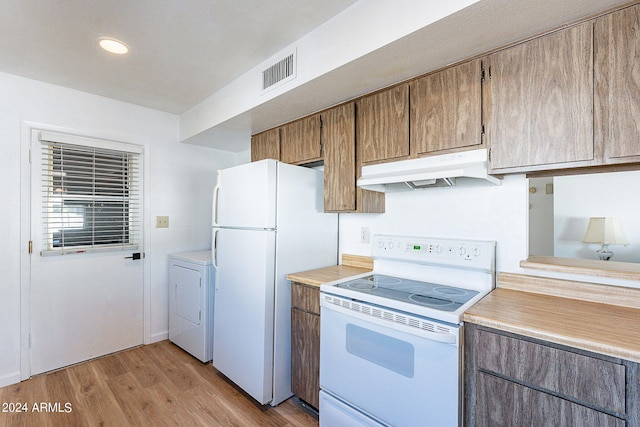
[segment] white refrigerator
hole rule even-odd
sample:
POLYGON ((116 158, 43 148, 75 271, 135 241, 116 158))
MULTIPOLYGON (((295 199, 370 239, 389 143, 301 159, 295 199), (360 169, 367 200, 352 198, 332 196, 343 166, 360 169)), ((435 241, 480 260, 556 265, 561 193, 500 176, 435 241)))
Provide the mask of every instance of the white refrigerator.
POLYGON ((337 264, 338 214, 323 213, 323 173, 317 170, 291 165, 270 159, 219 170, 213 200, 213 220, 212 253, 215 272, 215 290, 213 366, 260 403, 275 406, 291 396, 291 365, 290 284, 286 279, 286 274, 337 264))

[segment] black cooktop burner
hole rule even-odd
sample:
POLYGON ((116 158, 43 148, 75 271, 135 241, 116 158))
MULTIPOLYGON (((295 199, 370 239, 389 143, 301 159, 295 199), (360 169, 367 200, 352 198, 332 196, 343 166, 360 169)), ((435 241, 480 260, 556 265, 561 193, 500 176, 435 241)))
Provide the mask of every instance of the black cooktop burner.
POLYGON ((368 276, 367 280, 372 283, 376 285, 385 286, 393 285, 401 283, 403 279, 401 279, 394 277, 379 275, 368 276))
POLYGON ((358 290, 362 290, 373 289, 377 287, 374 283, 367 281, 355 281, 351 283, 349 283, 348 288, 358 290))
POLYGON ((433 288, 433 292, 437 294, 445 295, 450 296, 461 296, 466 295, 469 291, 465 289, 456 288, 452 287, 439 286, 435 288, 433 288))
POLYGON ((440 308, 454 304, 456 304, 454 301, 432 297, 430 296, 418 294, 413 294, 409 296, 410 300, 420 304, 425 305, 431 306, 435 308, 440 308))
POLYGON ((337 287, 345 288, 364 293, 428 307, 444 311, 454 311, 479 293, 476 291, 448 286, 375 274, 369 276, 337 284, 337 287))

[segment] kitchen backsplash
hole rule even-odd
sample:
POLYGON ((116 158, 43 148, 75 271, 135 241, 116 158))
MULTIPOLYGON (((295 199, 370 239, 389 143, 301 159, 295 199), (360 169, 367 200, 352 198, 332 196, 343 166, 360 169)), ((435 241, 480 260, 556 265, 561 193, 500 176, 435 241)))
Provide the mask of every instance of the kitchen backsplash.
POLYGON ((519 262, 528 256, 528 200, 527 181, 524 175, 511 175, 504 178, 500 186, 489 185, 469 187, 438 188, 386 194, 386 212, 382 214, 340 214, 340 252, 362 255, 370 255, 370 244, 361 243, 361 227, 368 227, 371 236, 378 234, 416 235, 423 236, 497 241, 497 270, 515 271, 519 269, 519 262))

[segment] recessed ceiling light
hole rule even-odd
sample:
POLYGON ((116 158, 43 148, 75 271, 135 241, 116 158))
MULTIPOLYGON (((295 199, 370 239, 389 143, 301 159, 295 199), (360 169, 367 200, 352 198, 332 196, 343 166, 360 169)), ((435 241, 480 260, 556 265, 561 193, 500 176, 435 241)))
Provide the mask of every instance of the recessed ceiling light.
POLYGON ((126 54, 130 49, 123 43, 117 40, 109 38, 101 38, 99 41, 99 45, 105 50, 111 53, 121 55, 126 54))

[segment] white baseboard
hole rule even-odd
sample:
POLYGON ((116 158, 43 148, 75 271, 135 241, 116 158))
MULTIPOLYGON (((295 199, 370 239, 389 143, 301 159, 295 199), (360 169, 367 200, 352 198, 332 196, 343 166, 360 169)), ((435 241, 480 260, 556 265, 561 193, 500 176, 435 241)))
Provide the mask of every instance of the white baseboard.
POLYGON ((20 382, 20 372, 16 372, 0 377, 0 387, 4 387, 10 385, 15 384, 20 382))
POLYGON ((163 332, 159 333, 152 335, 151 335, 149 344, 165 340, 168 340, 169 336, 168 330, 163 332))

